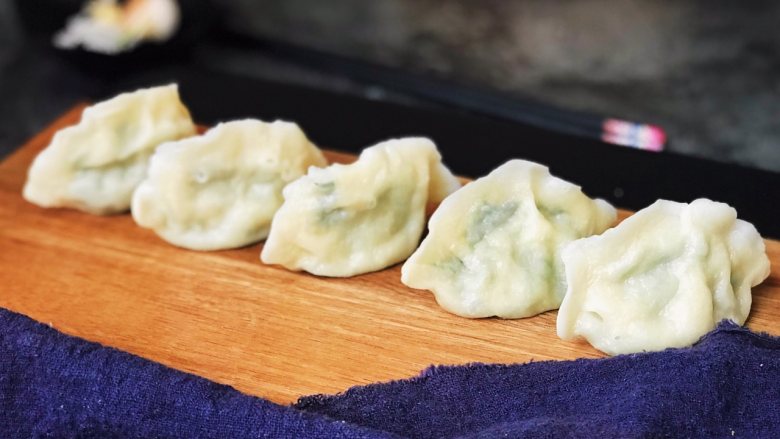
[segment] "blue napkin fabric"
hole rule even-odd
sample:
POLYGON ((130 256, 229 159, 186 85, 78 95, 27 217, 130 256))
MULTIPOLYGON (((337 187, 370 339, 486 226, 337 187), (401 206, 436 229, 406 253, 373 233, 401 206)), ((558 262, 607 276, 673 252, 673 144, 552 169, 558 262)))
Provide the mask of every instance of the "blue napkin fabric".
POLYGON ((107 347, 66 335, 26 317, 0 308, 0 436, 12 438, 41 437, 76 438, 206 437, 211 438, 406 438, 711 437, 780 438, 780 339, 756 333, 725 322, 691 348, 594 360, 548 361, 514 365, 472 365, 429 368, 416 378, 353 388, 340 395, 303 397, 294 406, 281 406, 222 385, 107 347))

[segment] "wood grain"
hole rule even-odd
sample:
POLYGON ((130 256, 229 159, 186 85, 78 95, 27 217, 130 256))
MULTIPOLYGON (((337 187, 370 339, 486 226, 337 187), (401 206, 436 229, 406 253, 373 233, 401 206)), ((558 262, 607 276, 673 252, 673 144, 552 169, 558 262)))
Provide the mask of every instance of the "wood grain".
MULTIPOLYGON (((64 209, 41 209, 24 201, 20 194, 30 160, 47 145, 54 131, 77 121, 83 106, 69 112, 0 164, 0 280, 3 286, 0 305, 54 326, 63 332, 108 345, 284 404, 306 394, 339 392, 355 385, 414 376, 430 364, 459 364, 473 362, 495 362, 506 363, 602 356, 584 341, 564 342, 555 335, 555 311, 522 320, 481 319, 471 320, 451 315, 439 308, 429 292, 409 289, 400 283, 400 266, 348 279, 319 278, 259 263, 260 245, 229 251, 204 253, 184 250, 168 245, 149 231, 136 227, 129 215, 101 217, 64 209)), ((780 334, 780 278, 776 270, 780 255, 780 242, 767 240, 767 249, 774 266, 771 277, 754 290, 754 307, 747 325, 753 329, 780 334)), ((330 160, 349 161, 351 156, 333 153, 330 160)))

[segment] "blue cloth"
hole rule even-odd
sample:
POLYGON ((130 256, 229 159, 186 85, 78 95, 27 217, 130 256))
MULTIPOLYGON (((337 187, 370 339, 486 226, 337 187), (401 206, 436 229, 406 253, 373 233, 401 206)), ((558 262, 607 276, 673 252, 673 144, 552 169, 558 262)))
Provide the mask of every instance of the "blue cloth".
POLYGON ((0 437, 269 437, 380 438, 403 437, 479 438, 508 437, 780 437, 780 340, 724 323, 692 348, 603 359, 532 363, 521 365, 474 365, 430 368, 414 379, 354 388, 340 395, 304 397, 292 407, 281 406, 111 348, 65 335, 21 315, 0 309, 0 437))

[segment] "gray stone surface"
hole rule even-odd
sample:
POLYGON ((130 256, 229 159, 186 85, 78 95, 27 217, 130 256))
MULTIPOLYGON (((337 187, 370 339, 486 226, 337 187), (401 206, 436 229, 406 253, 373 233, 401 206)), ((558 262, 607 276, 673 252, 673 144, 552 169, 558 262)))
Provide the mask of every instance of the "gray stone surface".
MULTIPOLYGON (((668 150, 780 172, 780 33, 776 29, 780 20, 780 3, 769 1, 736 2, 725 0, 680 2, 583 0, 457 1, 427 0, 289 0, 283 1, 225 0, 218 2, 228 13, 229 24, 248 32, 275 37, 432 76, 495 89, 567 108, 662 125, 671 136, 668 150)), ((0 1, 0 150, 0 155, 16 146, 78 100, 96 90, 95 82, 53 56, 29 49, 15 15, 12 1, 0 1)), ((194 51, 194 61, 238 73, 360 94, 370 98, 416 103, 413 98, 360 84, 212 44, 205 40, 194 51)))
POLYGON ((231 10, 232 24, 251 32, 279 37, 341 54, 365 58, 388 65, 516 93, 568 108, 659 124, 668 131, 674 151, 780 171, 780 33, 776 32, 780 13, 780 3, 769 1, 735 2, 726 0, 681 2, 589 0, 572 1, 539 1, 339 0, 324 2, 309 0, 266 1, 234 0, 223 3, 231 10))

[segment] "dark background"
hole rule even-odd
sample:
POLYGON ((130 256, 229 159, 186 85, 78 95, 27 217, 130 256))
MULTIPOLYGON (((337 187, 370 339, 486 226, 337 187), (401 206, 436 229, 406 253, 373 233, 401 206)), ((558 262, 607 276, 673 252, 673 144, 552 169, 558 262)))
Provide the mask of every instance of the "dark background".
MULTIPOLYGON (((218 18, 220 26, 253 35, 268 36, 434 77, 472 84, 571 109, 661 125, 669 133, 671 151, 780 172, 780 32, 776 31, 780 10, 778 2, 686 1, 682 2, 581 0, 530 1, 338 0, 333 1, 299 0, 276 1, 226 0, 212 3, 219 12, 202 14, 202 1, 189 0, 189 21, 208 28, 218 18)), ((5 116, 0 124, 0 144, 4 150, 22 141, 67 107, 96 88, 91 77, 75 73, 60 59, 39 51, 41 29, 62 19, 58 12, 79 7, 80 1, 45 0, 0 1, 0 107, 5 116), (34 8, 36 3, 44 5, 27 23, 19 22, 19 9, 34 8)), ((316 86, 340 92, 369 93, 370 97, 405 101, 403 93, 365 88, 339 75, 329 75, 216 43, 212 26, 177 49, 189 52, 190 62, 238 74, 316 86)), ((169 61, 174 56, 132 66, 134 70, 169 61)), ((123 70, 113 76, 133 74, 123 70)))
POLYGON ((554 0, 536 1, 477 0, 473 1, 412 0, 377 1, 345 0, 322 2, 307 0, 259 2, 231 0, 231 24, 249 31, 273 34, 336 52, 361 56, 375 61, 483 85, 566 107, 663 125, 670 135, 674 151, 780 171, 780 3, 771 1, 738 2, 725 0, 675 1, 554 0), (260 13, 257 3, 270 5, 260 13))

